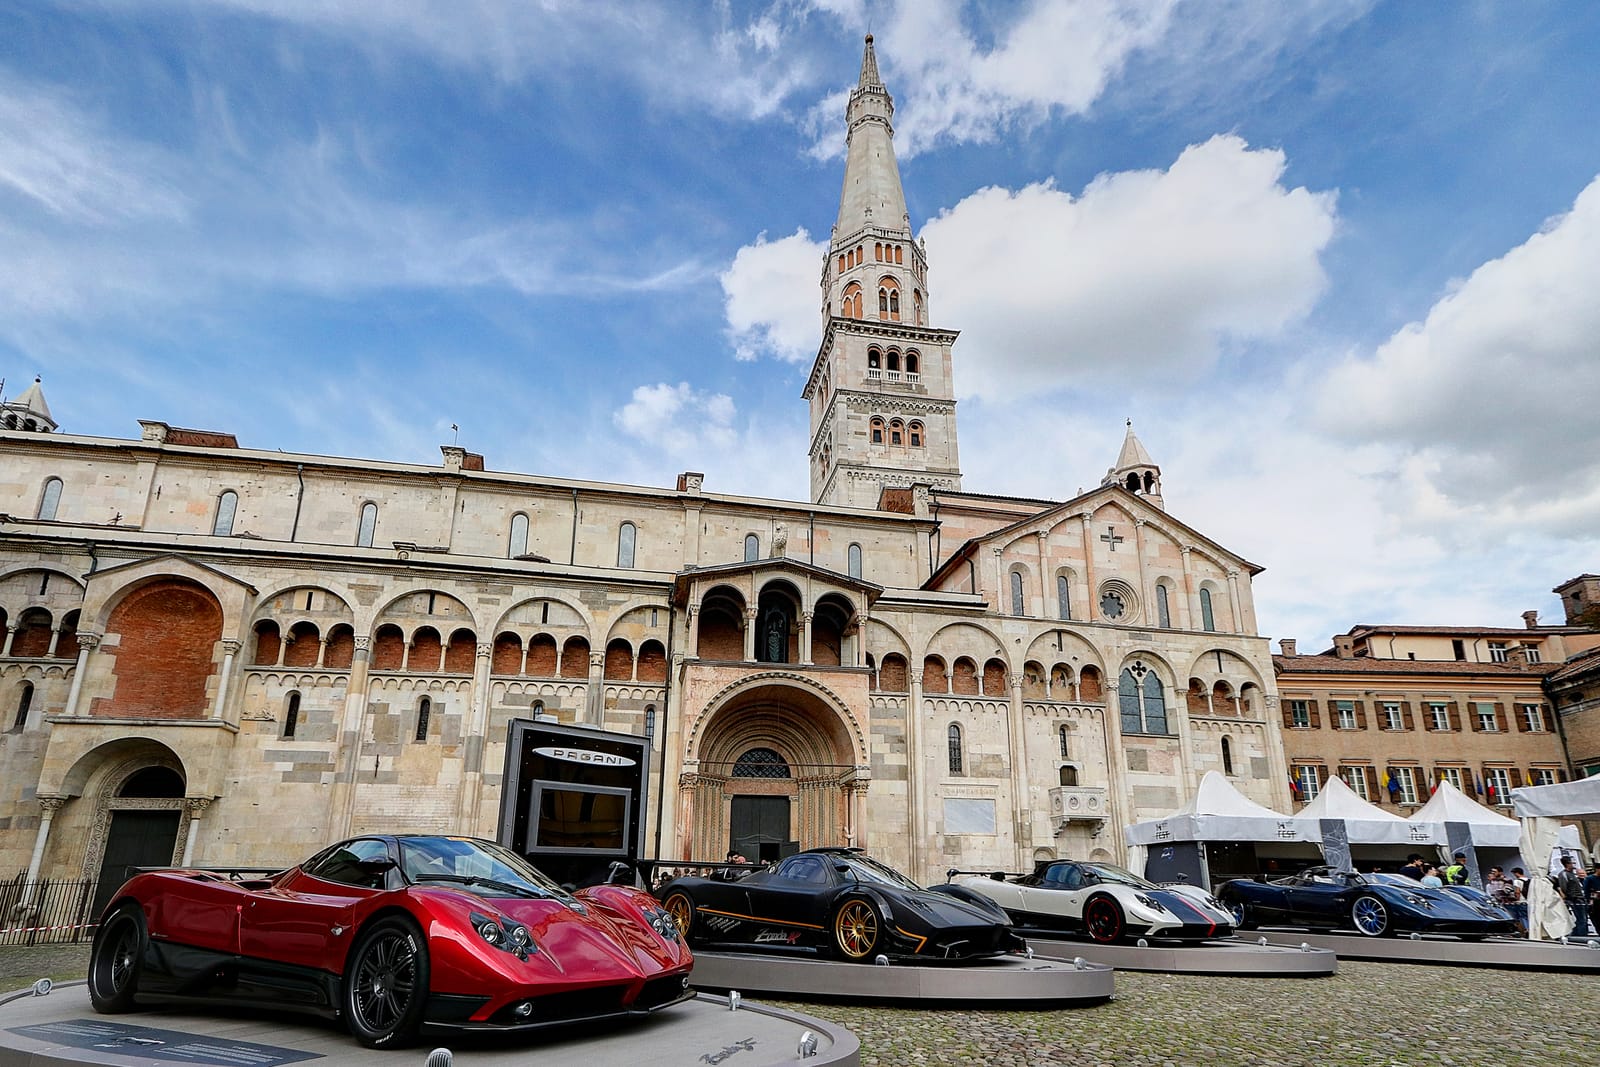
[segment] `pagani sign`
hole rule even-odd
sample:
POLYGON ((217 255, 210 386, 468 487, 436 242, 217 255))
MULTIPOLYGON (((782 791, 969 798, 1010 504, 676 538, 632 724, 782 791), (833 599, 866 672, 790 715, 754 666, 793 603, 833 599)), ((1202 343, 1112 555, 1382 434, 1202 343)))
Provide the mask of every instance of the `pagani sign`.
POLYGON ((610 767, 630 767, 636 765, 636 761, 629 757, 621 755, 580 748, 545 746, 533 749, 536 754, 550 758, 586 765, 610 767))

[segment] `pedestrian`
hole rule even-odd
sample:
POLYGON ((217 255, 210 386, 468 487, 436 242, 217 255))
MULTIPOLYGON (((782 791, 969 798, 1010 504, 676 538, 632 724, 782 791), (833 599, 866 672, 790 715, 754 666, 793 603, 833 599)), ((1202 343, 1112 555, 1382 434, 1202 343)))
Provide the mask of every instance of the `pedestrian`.
MULTIPOLYGON (((738 881, 745 875, 745 871, 736 867, 726 867, 719 870, 716 876, 717 880, 729 882, 738 881)), ((730 850, 725 857, 725 863, 743 865, 748 864, 748 860, 737 850, 730 850)))
POLYGON ((1526 904, 1521 900, 1521 896, 1514 881, 1505 878, 1501 867, 1497 866, 1491 868, 1485 884, 1485 891, 1497 905, 1506 910, 1517 923, 1519 933, 1526 934, 1526 904))
POLYGON ((1445 868, 1444 877, 1446 884, 1453 885, 1468 885, 1468 869, 1466 865, 1466 857, 1464 852, 1455 852, 1453 858, 1453 862, 1445 868))
POLYGON ((1423 876, 1420 880, 1422 885, 1431 888, 1442 888, 1445 883, 1437 867, 1431 866, 1426 868, 1423 876))
POLYGON ((1572 914, 1574 925, 1572 936, 1581 937, 1589 934, 1589 905, 1585 890, 1585 878, 1583 868, 1575 864, 1571 855, 1563 855, 1561 859, 1561 870, 1556 879, 1556 886, 1562 899, 1572 914))
POLYGON ((1417 880, 1422 880, 1427 870, 1422 855, 1413 853, 1407 856, 1406 862, 1400 869, 1400 873, 1417 880))

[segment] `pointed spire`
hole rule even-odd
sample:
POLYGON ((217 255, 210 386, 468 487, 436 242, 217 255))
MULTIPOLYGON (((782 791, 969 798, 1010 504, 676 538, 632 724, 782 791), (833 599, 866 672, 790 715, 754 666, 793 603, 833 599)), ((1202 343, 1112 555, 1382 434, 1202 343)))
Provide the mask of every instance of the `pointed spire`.
POLYGON ((34 382, 12 401, 0 403, 0 428, 52 432, 57 426, 44 397, 40 378, 36 376, 34 382))
POLYGON ((1115 465, 1107 473, 1101 485, 1118 485, 1130 492, 1145 498, 1156 507, 1164 509, 1160 478, 1160 470, 1138 438, 1133 429, 1131 419, 1127 419, 1125 437, 1115 465))
POLYGON ((879 74, 873 42, 873 37, 870 33, 865 36, 865 44, 858 87, 862 89, 877 88, 882 88, 883 84, 879 74))
POLYGON ((1154 467, 1154 463, 1132 428, 1131 419, 1127 419, 1125 438, 1114 469, 1120 472, 1135 467, 1154 467))

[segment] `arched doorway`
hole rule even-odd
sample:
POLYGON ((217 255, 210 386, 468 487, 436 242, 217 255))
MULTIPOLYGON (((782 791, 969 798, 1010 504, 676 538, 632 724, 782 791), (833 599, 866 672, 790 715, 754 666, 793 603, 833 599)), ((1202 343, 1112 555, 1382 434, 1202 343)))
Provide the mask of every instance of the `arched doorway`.
POLYGON ((785 679, 770 678, 753 681, 708 712, 704 727, 695 731, 690 757, 696 770, 683 781, 679 853, 687 858, 720 858, 731 849, 751 860, 771 861, 808 847, 861 844, 859 799, 868 782, 857 764, 857 748, 847 710, 820 690, 785 679))
POLYGON ((184 774, 176 759, 155 758, 131 759, 115 767, 101 779, 88 857, 97 866, 94 913, 99 914, 135 867, 164 866, 179 862, 178 845, 186 813, 184 774))

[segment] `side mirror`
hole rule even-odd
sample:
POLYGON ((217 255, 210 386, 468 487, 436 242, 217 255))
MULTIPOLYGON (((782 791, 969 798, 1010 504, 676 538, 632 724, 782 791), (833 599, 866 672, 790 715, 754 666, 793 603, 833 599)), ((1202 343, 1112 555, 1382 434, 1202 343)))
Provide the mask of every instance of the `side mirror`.
POLYGON ((842 862, 837 862, 833 865, 833 869, 837 872, 842 874, 846 874, 850 873, 851 869, 850 865, 842 862))

